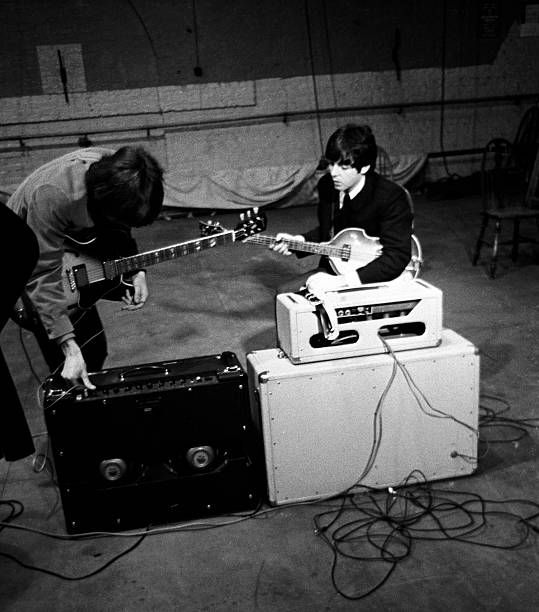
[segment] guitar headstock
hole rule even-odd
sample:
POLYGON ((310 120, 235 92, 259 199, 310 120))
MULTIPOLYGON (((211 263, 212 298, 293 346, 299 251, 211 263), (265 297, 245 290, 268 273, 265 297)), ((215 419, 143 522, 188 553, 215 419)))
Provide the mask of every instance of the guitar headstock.
POLYGON ((207 221, 199 221, 199 225, 200 233, 201 237, 206 237, 217 234, 222 233, 226 231, 221 225, 218 221, 209 220, 207 221))
MULTIPOLYGON (((234 230, 236 240, 243 240, 257 233, 264 231, 267 225, 267 221, 265 213, 260 212, 258 208, 252 208, 240 214, 241 221, 238 223, 234 230)), ((217 220, 199 221, 200 235, 206 237, 229 231, 221 225, 217 220)))
POLYGON ((264 231, 267 225, 267 220, 266 215, 257 208, 253 208, 248 210, 240 215, 240 222, 235 229, 237 239, 242 240, 260 232, 264 231))

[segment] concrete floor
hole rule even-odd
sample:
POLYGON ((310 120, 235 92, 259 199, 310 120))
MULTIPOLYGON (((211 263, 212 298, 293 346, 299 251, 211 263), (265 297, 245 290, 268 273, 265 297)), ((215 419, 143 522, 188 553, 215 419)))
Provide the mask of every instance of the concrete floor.
MULTIPOLYGON (((137 548, 91 578, 73 580, 96 570, 137 541, 128 535, 80 540, 51 538, 36 532, 7 528, 0 535, 0 550, 25 564, 66 575, 69 581, 23 567, 0 556, 0 609, 12 611, 135 610, 243 611, 402 610, 539 610, 537 587, 539 551, 533 532, 517 550, 500 550, 460 543, 413 539, 410 553, 395 569, 385 584, 360 602, 346 600, 332 585, 332 551, 314 532, 313 517, 328 507, 327 503, 269 509, 266 504, 255 518, 239 520, 228 516, 190 523, 190 528, 146 537, 137 548), (202 522, 215 528, 196 529, 202 522)), ((213 354, 227 350, 235 352, 245 367, 247 352, 276 346, 273 291, 286 277, 311 266, 314 259, 283 258, 261 247, 234 243, 163 264, 149 271, 152 298, 143 310, 132 313, 120 311, 116 303, 103 303, 101 309, 109 340, 109 367, 213 354)), ((502 256, 497 280, 488 279, 483 259, 478 267, 471 266, 471 253, 478 228, 479 201, 473 198, 434 202, 416 197, 416 228, 425 252, 424 278, 444 291, 444 325, 473 342, 481 351, 481 404, 489 407, 510 406, 506 416, 512 419, 535 418, 538 392, 539 256, 531 247, 524 248, 517 264, 502 256)), ((473 475, 432 484, 453 494, 464 492, 508 503, 498 508, 528 517, 538 509, 517 499, 539 503, 539 482, 537 466, 538 430, 529 428, 529 435, 515 442, 480 444, 479 468, 473 475)), ((24 504, 24 513, 14 522, 18 525, 55 534, 66 534, 58 492, 48 470, 40 470, 31 457, 9 464, 0 460, 0 493, 3 499, 15 499, 24 504)), ((47 452, 44 418, 36 397, 38 384, 31 371, 23 347, 39 380, 47 374, 31 336, 9 324, 0 337, 40 452, 47 452)), ((368 592, 381 579, 390 564, 339 559, 336 571, 337 585, 348 595, 368 592)), ((198 219, 183 217, 157 221, 152 227, 137 232, 142 250, 196 238, 198 219)), ((269 211, 268 233, 306 229, 314 223, 315 211, 311 206, 269 211)), ((508 544, 523 528, 499 515, 479 534, 476 541, 508 544)), ((216 215, 228 229, 237 223, 237 213, 216 215)), ((483 430, 482 437, 509 437, 513 430, 483 430)), ((381 505, 392 501, 384 491, 377 495, 381 505)))

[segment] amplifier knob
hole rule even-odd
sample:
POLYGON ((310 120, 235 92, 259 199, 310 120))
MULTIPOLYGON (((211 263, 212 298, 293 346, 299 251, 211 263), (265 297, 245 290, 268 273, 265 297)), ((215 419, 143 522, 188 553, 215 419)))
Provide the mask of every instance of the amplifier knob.
POLYGON ((127 466, 126 462, 122 459, 110 459, 101 461, 99 468, 101 474, 104 479, 108 481, 116 481, 122 478, 125 474, 127 470, 127 466))
POLYGON ((215 457, 215 453, 213 449, 209 446, 200 446, 198 447, 193 447, 188 450, 186 454, 186 458, 188 462, 193 468, 198 469, 203 469, 209 466, 213 461, 215 457))

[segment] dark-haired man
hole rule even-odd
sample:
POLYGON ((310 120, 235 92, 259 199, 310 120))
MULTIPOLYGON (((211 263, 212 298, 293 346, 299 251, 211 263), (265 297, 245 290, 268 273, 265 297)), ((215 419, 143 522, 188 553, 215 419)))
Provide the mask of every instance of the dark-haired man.
MULTIPOLYGON (((107 355, 106 339, 96 306, 84 310, 68 307, 62 280, 62 263, 66 247, 73 238, 84 244, 90 237, 111 248, 109 259, 138 252, 129 228, 143 226, 153 222, 161 210, 163 199, 163 172, 157 161, 141 147, 125 146, 116 151, 103 148, 92 147, 76 150, 39 167, 22 182, 7 202, 8 207, 25 220, 37 237, 40 253, 36 267, 26 287, 26 294, 37 316, 34 332, 49 368, 53 371, 62 366, 61 376, 73 384, 84 384, 87 388, 94 389, 87 372, 100 370, 107 355)), ((137 309, 143 306, 149 294, 144 271, 138 271, 131 277, 132 291, 126 290, 123 300, 127 309, 137 309)))
POLYGON ((318 268, 302 275, 281 289, 293 291, 305 284, 308 278, 311 285, 318 285, 326 290, 337 289, 347 285, 389 281, 398 277, 409 263, 411 256, 412 212, 404 190, 398 185, 375 172, 377 149, 375 138, 370 128, 365 125, 348 124, 336 130, 329 138, 325 152, 325 157, 329 165, 329 172, 320 179, 318 186, 319 201, 318 206, 318 227, 302 235, 293 236, 283 233, 277 235, 278 242, 269 248, 286 255, 291 254, 286 241, 293 240, 319 242, 327 242, 336 234, 345 228, 362 228, 368 236, 378 238, 382 248, 381 254, 365 265, 354 270, 348 276, 336 275, 325 256, 321 258, 318 268))

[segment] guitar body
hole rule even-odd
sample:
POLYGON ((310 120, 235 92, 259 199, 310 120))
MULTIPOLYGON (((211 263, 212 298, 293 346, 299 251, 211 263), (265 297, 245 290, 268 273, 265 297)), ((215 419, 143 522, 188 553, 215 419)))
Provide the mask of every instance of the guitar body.
MULTIPOLYGON (((103 265, 101 261, 87 254, 66 251, 63 256, 62 267, 62 284, 68 308, 79 307, 84 309, 89 308, 101 299, 120 301, 125 294, 125 290, 133 286, 123 281, 122 276, 108 281, 105 277, 103 265), (87 282, 87 275, 95 281, 87 282), (78 287, 77 282, 83 283, 78 287)), ((38 316, 34 306, 27 300, 20 298, 15 305, 11 317, 14 322, 21 327, 33 332, 38 326, 37 320, 38 316)))
POLYGON ((369 237, 362 228, 350 228, 342 230, 334 236, 332 240, 321 244, 338 249, 344 253, 340 256, 329 256, 328 259, 333 269, 336 274, 343 274, 352 273, 358 268, 366 265, 381 255, 382 251, 382 247, 378 238, 369 237))
POLYGON ((62 280, 64 292, 67 301, 68 307, 78 306, 82 308, 87 308, 94 304, 100 299, 120 301, 126 289, 132 286, 124 281, 121 275, 112 279, 107 279, 103 262, 85 253, 72 251, 66 251, 63 256, 62 267, 62 280))
MULTIPOLYGON (((378 238, 369 236, 362 228, 348 228, 340 231, 330 242, 319 244, 323 249, 324 245, 328 251, 328 259, 333 270, 337 274, 353 273, 358 268, 366 265, 381 255, 383 248, 378 238)), ((418 276, 423 262, 421 246, 416 236, 412 233, 411 248, 411 257, 410 261, 402 273, 394 281, 406 279, 413 279, 418 276)))

